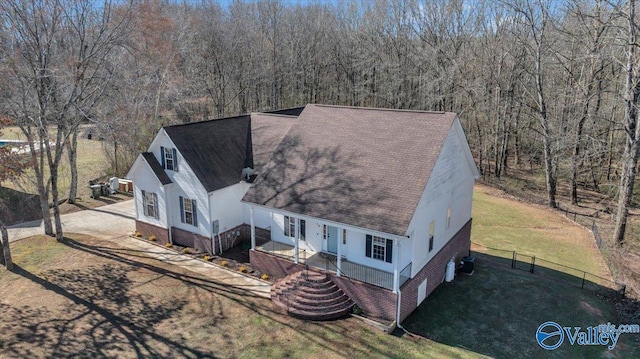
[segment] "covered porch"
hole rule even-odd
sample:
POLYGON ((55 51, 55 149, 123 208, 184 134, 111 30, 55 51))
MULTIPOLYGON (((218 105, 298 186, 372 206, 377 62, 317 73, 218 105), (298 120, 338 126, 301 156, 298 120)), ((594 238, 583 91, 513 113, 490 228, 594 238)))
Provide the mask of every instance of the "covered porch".
MULTIPOLYGON (((333 273, 338 276, 342 276, 391 290, 394 290, 394 273, 381 270, 353 262, 345 258, 339 258, 335 255, 324 252, 320 252, 299 248, 296 256, 296 247, 291 245, 271 240, 255 247, 256 250, 268 253, 291 261, 295 263, 300 263, 314 268, 333 273)), ((411 263, 399 272, 399 288, 411 277, 411 263)))

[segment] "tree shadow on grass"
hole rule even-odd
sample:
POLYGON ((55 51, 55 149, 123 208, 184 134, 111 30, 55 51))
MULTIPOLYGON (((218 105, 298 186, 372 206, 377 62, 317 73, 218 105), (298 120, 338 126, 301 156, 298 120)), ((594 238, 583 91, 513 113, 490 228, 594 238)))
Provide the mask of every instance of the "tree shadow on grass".
POLYGON ((15 266, 15 273, 68 300, 71 304, 53 312, 45 307, 36 308, 27 306, 0 304, 4 318, 0 325, 0 333, 14 333, 11 337, 4 336, 0 348, 9 357, 110 357, 131 356, 134 352, 136 357, 159 357, 169 355, 175 357, 212 357, 206 353, 182 345, 181 333, 176 333, 171 338, 157 334, 153 327, 169 318, 187 303, 179 299, 161 303, 148 294, 135 293, 133 283, 127 276, 129 268, 108 263, 77 270, 54 269, 36 275, 19 266, 15 266))
MULTIPOLYGON (((354 331, 352 322, 339 321, 316 323, 310 323, 274 313, 271 301, 257 296, 248 290, 248 286, 236 286, 214 280, 168 265, 155 265, 153 256, 146 252, 101 245, 93 245, 66 238, 63 243, 73 248, 127 265, 126 270, 147 270, 158 277, 165 277, 177 280, 194 289, 201 289, 228 299, 237 304, 266 319, 267 326, 250 328, 257 336, 259 331, 279 330, 276 327, 289 328, 302 337, 305 343, 317 345, 323 351, 343 355, 347 349, 363 355, 369 356, 396 357, 397 350, 377 342, 366 342, 367 346, 361 347, 363 340, 360 336, 360 331, 354 331)), ((179 310, 186 304, 183 301, 167 312, 165 317, 159 317, 143 326, 143 338, 148 338, 171 349, 174 357, 187 356, 196 356, 200 357, 204 354, 179 345, 182 339, 178 336, 167 343, 162 342, 160 336, 152 337, 149 332, 153 332, 153 325, 170 316, 170 312, 179 310)), ((129 296, 117 295, 122 291, 110 290, 112 300, 127 306, 126 302, 131 300, 129 296)), ((209 325, 216 325, 220 324, 216 317, 229 319, 226 313, 214 313, 206 319, 209 325)), ((236 346, 236 338, 223 334, 225 345, 236 346)), ((146 313, 132 311, 126 314, 125 318, 138 318, 146 313)), ((137 350, 138 356, 149 356, 148 352, 154 348, 143 347, 144 350, 137 350)), ((93 292, 89 298, 100 298, 101 293, 93 292)), ((264 344, 278 347, 278 343, 270 342, 264 344)), ((116 274, 102 273, 107 276, 116 274)), ((222 307, 214 304, 210 307, 222 307)), ((128 342, 137 343, 134 339, 128 342)), ((301 353, 290 353, 295 356, 301 353)))
MULTIPOLYGON (((626 320, 618 315, 612 302, 616 301, 612 295, 614 291, 591 282, 584 290, 580 288, 583 279, 536 265, 535 274, 525 271, 511 268, 511 259, 504 258, 476 252, 475 272, 472 276, 458 275, 453 282, 440 285, 403 324, 406 329, 420 337, 455 347, 463 348, 494 357, 541 357, 550 354, 536 343, 536 330, 543 322, 554 321, 563 326, 578 326, 584 328, 609 322, 613 324, 627 324, 626 320)), ((631 334, 622 334, 616 348, 611 352, 604 346, 571 346, 567 341, 551 354, 562 357, 592 357, 597 358, 608 355, 637 357, 637 339, 631 334)))

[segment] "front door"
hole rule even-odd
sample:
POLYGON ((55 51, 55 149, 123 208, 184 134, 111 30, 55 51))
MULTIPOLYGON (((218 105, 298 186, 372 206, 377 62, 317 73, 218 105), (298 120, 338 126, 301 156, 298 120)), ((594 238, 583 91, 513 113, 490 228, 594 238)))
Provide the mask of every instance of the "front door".
POLYGON ((327 226, 327 252, 335 254, 337 253, 338 245, 338 231, 337 227, 327 226))

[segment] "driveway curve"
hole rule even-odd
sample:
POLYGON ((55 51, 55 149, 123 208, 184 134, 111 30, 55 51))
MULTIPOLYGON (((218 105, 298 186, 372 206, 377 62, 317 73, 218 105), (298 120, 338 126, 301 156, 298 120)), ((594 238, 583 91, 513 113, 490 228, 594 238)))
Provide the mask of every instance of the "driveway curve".
MULTIPOLYGON (((133 200, 128 200, 91 209, 61 215, 63 232, 69 232, 85 234, 101 239, 111 239, 123 237, 131 233, 135 228, 135 209, 133 200)), ((19 224, 8 227, 9 237, 10 241, 15 241, 24 238, 44 233, 44 228, 42 220, 38 220, 19 224)))

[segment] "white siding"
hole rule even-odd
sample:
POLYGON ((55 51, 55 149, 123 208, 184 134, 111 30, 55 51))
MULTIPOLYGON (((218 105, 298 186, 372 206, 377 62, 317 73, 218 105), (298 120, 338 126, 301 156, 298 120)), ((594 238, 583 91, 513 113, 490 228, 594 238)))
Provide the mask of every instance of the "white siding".
POLYGON ((467 144, 457 119, 446 139, 445 143, 411 221, 408 232, 413 234, 412 254, 413 258, 412 276, 416 274, 468 221, 471 217, 472 198, 475 173, 474 168, 468 163, 467 144), (435 223, 434 246, 432 251, 428 253, 429 225, 433 220, 435 223), (447 229, 447 208, 451 209, 450 225, 447 229))
POLYGON ((249 188, 249 184, 244 182, 239 183, 214 191, 209 194, 210 206, 210 219, 219 221, 219 231, 221 233, 244 223, 250 223, 244 221, 244 204, 240 201, 249 188))
MULTIPOLYGON (((300 241, 299 244, 301 249, 308 249, 316 252, 327 251, 327 242, 323 237, 323 225, 328 225, 338 228, 339 238, 343 229, 347 230, 347 240, 345 245, 341 239, 337 244, 341 247, 341 255, 352 262, 375 268, 389 272, 394 272, 395 264, 371 258, 366 256, 366 234, 376 235, 387 238, 394 239, 391 235, 386 236, 380 233, 369 232, 364 229, 347 225, 328 222, 316 218, 291 214, 291 216, 301 218, 306 220, 306 242, 300 241)), ((284 235, 284 214, 280 213, 273 213, 271 225, 271 236, 272 240, 294 246, 294 237, 289 237, 284 235)), ((412 261, 411 253, 411 242, 407 239, 403 238, 401 243, 400 270, 401 270, 412 261)), ((398 247, 394 247, 394 251, 398 247)))
POLYGON ((166 213, 166 204, 164 200, 165 196, 165 188, 163 188, 153 172, 144 159, 140 155, 132 167, 133 171, 129 173, 129 177, 134 178, 134 196, 136 212, 136 219, 158 226, 165 228, 167 228, 166 213), (144 199, 141 194, 143 190, 147 192, 156 193, 158 200, 159 219, 147 216, 144 213, 144 199))
MULTIPOLYGON (((170 214, 170 221, 171 225, 203 236, 209 237, 211 228, 210 215, 208 208, 208 196, 204 188, 192 170, 182 156, 178 150, 177 157, 178 171, 165 170, 165 171, 173 182, 172 189, 167 197, 167 203, 170 214), (197 202, 197 227, 186 223, 181 223, 179 196, 186 198, 195 199, 197 202)), ((167 135, 163 128, 161 129, 152 142, 148 150, 161 162, 160 153, 160 147, 175 148, 175 146, 167 135)))

